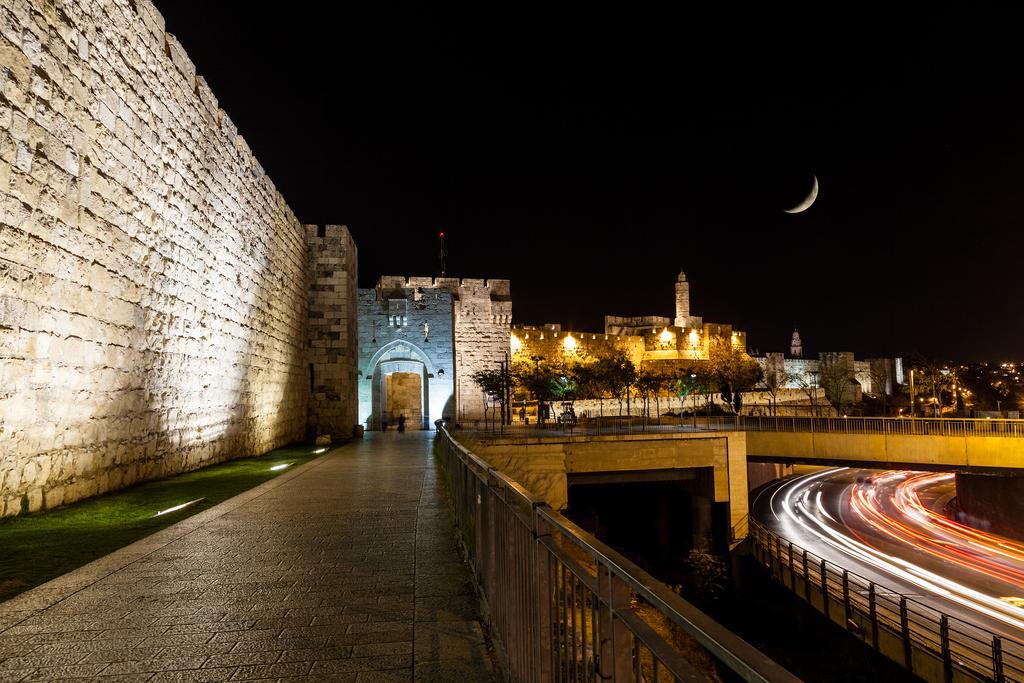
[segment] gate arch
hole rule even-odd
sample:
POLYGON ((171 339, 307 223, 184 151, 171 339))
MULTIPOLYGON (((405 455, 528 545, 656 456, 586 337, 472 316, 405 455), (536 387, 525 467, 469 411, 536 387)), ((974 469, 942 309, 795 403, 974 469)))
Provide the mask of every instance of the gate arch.
POLYGON ((434 364, 427 353, 416 344, 405 340, 394 340, 385 344, 373 354, 361 373, 364 382, 369 381, 369 387, 363 386, 360 391, 360 405, 361 421, 371 430, 381 429, 383 420, 394 422, 394 416, 389 415, 387 388, 387 377, 396 373, 406 373, 418 376, 420 385, 420 423, 408 427, 415 429, 429 429, 430 423, 442 415, 434 415, 431 409, 431 385, 436 385, 434 364))

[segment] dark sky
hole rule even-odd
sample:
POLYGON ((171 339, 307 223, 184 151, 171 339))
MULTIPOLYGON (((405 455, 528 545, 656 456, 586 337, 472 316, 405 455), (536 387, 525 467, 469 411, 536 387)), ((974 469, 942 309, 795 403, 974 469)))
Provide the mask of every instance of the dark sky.
POLYGON ((899 9, 895 5, 763 3, 757 10, 733 2, 668 14, 619 2, 611 12, 594 3, 553 10, 550 5, 480 3, 457 11, 380 2, 349 3, 157 0, 167 21, 302 222, 349 224, 360 249, 360 285, 371 286, 380 274, 437 274, 437 232, 450 235, 449 274, 512 279, 516 323, 560 322, 575 329, 601 329, 603 314, 672 314, 672 283, 681 267, 691 278, 693 313, 746 329, 753 349, 782 350, 797 325, 808 348, 963 359, 1020 357, 1024 335, 1024 60, 1022 11, 969 4, 899 9), (808 192, 813 172, 820 179, 820 198, 804 215, 783 214, 808 192))

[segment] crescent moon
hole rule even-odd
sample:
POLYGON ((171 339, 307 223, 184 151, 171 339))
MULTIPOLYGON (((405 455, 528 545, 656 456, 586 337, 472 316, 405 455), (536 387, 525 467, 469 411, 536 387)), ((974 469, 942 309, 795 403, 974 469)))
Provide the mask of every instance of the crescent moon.
POLYGON ((819 185, 816 176, 813 176, 813 185, 811 191, 801 203, 792 208, 782 210, 786 213, 793 214, 800 213, 808 209, 815 201, 818 195, 819 185))

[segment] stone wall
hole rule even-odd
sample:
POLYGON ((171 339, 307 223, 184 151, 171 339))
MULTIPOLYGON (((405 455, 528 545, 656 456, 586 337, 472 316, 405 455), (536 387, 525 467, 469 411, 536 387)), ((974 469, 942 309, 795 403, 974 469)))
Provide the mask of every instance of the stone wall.
MULTIPOLYGON (((457 298, 455 305, 455 343, 457 374, 456 398, 459 412, 458 419, 464 421, 480 420, 485 417, 483 395, 470 377, 478 370, 497 369, 501 363, 510 357, 510 337, 512 306, 509 280, 497 280, 463 279, 458 281, 457 298)), ((448 281, 443 286, 454 287, 454 282, 448 281)))
POLYGON ((129 484, 235 457, 261 453, 302 436, 306 419, 307 382, 305 336, 308 267, 303 229, 253 155, 149 0, 5 0, 0 6, 0 491, 3 515, 50 507, 129 484))
POLYGON ((357 250, 348 228, 340 225, 313 226, 305 226, 311 277, 309 300, 309 377, 310 398, 307 419, 307 435, 311 437, 328 434, 335 440, 351 437, 358 418, 356 401, 357 325, 357 250))

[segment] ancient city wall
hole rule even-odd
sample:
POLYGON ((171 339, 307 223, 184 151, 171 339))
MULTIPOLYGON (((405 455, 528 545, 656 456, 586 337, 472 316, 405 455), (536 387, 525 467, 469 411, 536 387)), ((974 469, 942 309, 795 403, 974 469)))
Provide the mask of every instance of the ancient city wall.
POLYGON ((309 323, 309 374, 310 398, 307 419, 307 434, 310 438, 326 434, 335 439, 350 439, 357 421, 356 387, 357 321, 357 247, 347 227, 340 225, 307 225, 305 229, 309 252, 310 276, 309 323))
POLYGON ((509 280, 484 280, 467 278, 459 281, 455 306, 455 345, 458 385, 456 389, 460 421, 482 420, 485 416, 483 395, 471 379, 473 373, 482 370, 493 370, 510 357, 510 335, 512 312, 509 280))
POLYGON ((306 247, 302 228, 174 37, 165 32, 163 20, 148 0, 5 0, 0 6, 0 483, 2 514, 53 506, 135 482, 230 458, 262 452, 303 436, 308 385, 304 353, 307 286, 306 247))

